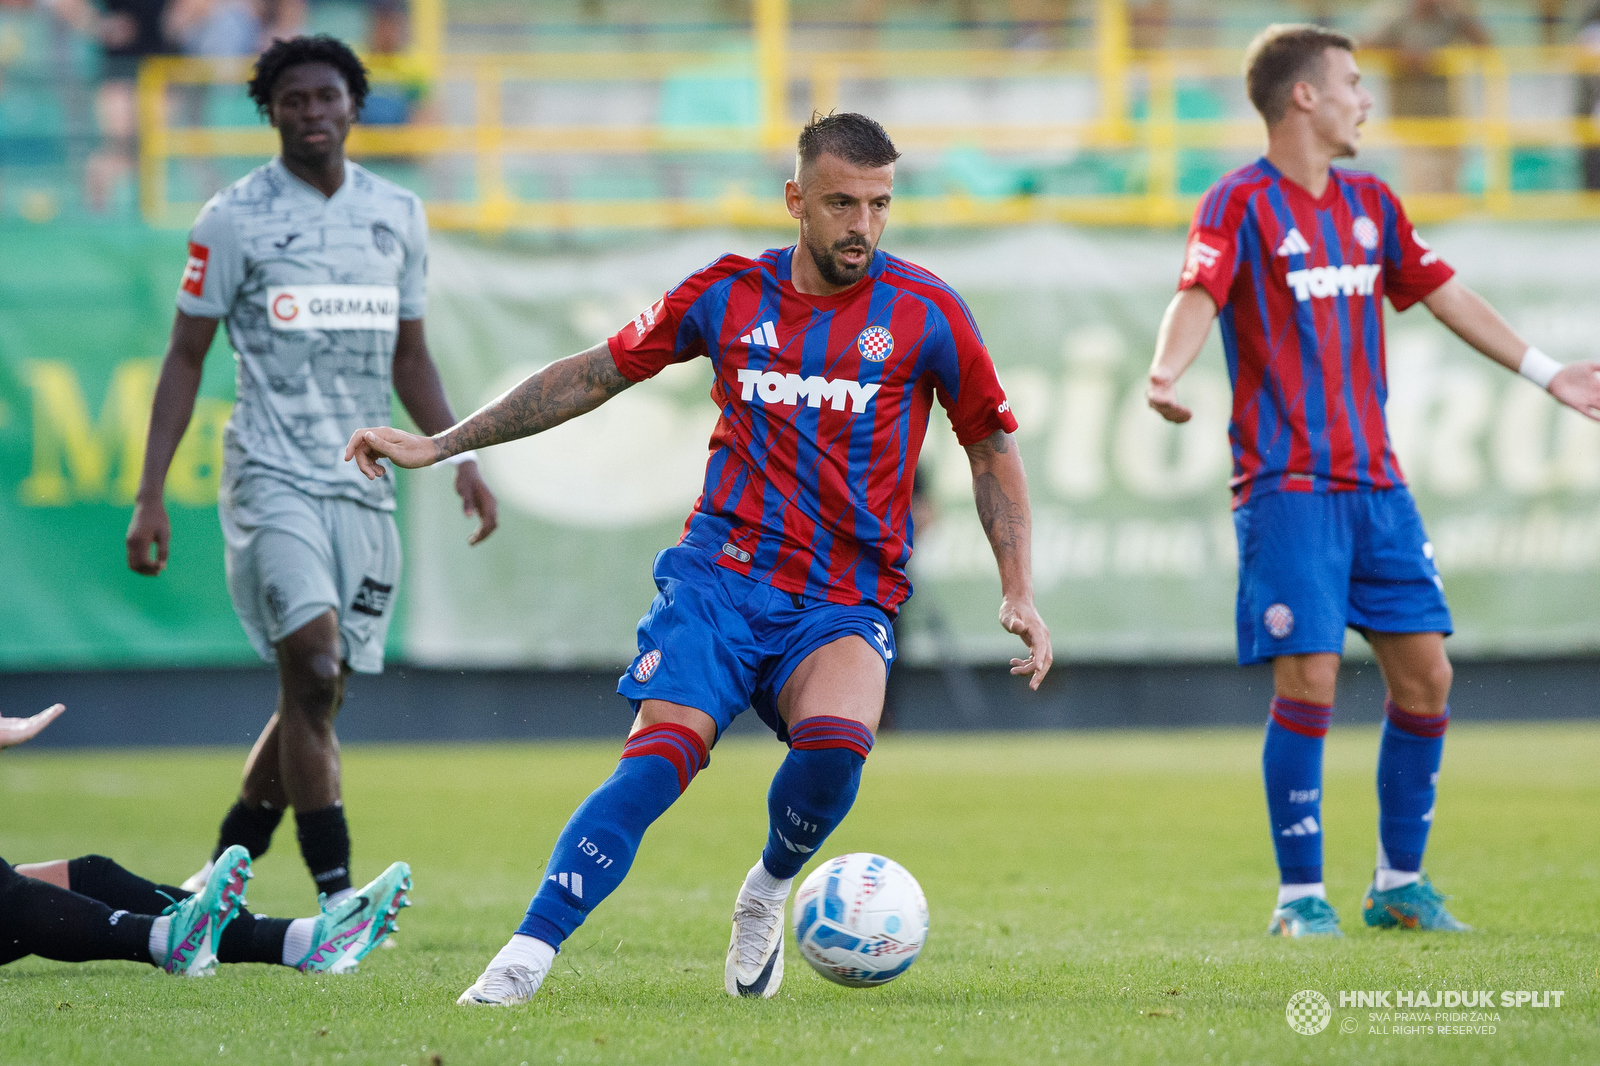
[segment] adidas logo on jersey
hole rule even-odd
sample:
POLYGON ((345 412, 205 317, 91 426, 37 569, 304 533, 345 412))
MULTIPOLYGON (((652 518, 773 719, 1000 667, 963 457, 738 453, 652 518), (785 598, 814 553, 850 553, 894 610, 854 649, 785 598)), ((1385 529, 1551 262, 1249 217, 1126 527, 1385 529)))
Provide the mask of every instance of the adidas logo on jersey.
POLYGON ((1287 272, 1286 281, 1293 290, 1297 301, 1341 295, 1372 295, 1381 268, 1379 264, 1346 265, 1318 267, 1287 272))
POLYGON ((1292 825, 1280 833, 1281 836, 1307 836, 1320 834, 1320 828, 1315 818, 1308 814, 1304 819, 1292 825))
POLYGON ((1297 228, 1291 228, 1285 238, 1278 247, 1276 254, 1280 256, 1287 256, 1299 254, 1308 254, 1312 251, 1310 244, 1297 228))
POLYGON ((747 402, 758 396, 763 403, 797 406, 803 399, 809 407, 818 408, 826 399, 835 411, 844 411, 848 402, 850 413, 861 414, 881 386, 878 382, 865 384, 849 379, 828 379, 818 376, 802 377, 796 374, 783 374, 772 371, 763 372, 750 369, 739 369, 736 375, 742 386, 741 399, 747 402))
POLYGON ((756 346, 762 346, 775 349, 779 347, 773 321, 766 321, 746 335, 739 337, 740 342, 756 346))

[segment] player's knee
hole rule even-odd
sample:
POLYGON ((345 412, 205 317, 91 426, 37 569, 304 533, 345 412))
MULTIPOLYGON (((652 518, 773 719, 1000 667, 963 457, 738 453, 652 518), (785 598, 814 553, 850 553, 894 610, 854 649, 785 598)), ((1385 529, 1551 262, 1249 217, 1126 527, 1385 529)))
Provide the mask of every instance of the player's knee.
POLYGON ((1442 713, 1447 702, 1453 681, 1453 668, 1447 659, 1441 655, 1437 660, 1421 668, 1411 672, 1394 686, 1393 701, 1411 714, 1432 715, 1442 713))
POLYGON ((809 772, 805 775, 805 784, 820 797, 843 788, 853 789, 858 782, 862 766, 874 743, 872 732, 862 723, 853 720, 828 716, 815 716, 801 721, 790 727, 790 749, 806 763, 809 772))
POLYGON ((337 710, 343 694, 343 675, 341 665, 336 655, 322 650, 305 655, 296 656, 285 662, 281 673, 286 705, 291 712, 316 719, 330 719, 337 710))

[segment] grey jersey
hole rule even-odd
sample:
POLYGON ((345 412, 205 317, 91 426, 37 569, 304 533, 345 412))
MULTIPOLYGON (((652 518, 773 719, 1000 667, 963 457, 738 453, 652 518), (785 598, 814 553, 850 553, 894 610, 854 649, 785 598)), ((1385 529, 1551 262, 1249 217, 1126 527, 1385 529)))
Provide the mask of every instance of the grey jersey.
POLYGON ((277 476, 314 495, 343 497, 386 510, 394 508, 392 477, 369 481, 341 453, 356 428, 389 424, 392 365, 400 319, 419 319, 425 314, 426 218, 416 195, 347 161, 345 181, 330 199, 291 174, 277 158, 220 192, 204 207, 191 232, 188 263, 177 299, 177 309, 192 316, 224 319, 237 360, 237 402, 225 431, 225 480, 229 483, 253 469, 277 476))

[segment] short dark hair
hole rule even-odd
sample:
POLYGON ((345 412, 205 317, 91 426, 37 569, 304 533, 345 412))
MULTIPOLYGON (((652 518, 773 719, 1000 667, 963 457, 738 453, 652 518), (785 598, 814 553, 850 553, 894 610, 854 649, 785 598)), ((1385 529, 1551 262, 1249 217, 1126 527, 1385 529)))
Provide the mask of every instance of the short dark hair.
POLYGON ((1245 52, 1244 65, 1248 97, 1269 126, 1281 120, 1287 111, 1294 84, 1321 77, 1326 49, 1338 48, 1353 52, 1356 46, 1354 40, 1345 34, 1312 24, 1274 24, 1267 27, 1251 43, 1245 52))
POLYGON ((356 54, 343 42, 326 34, 275 40, 256 61, 254 76, 248 84, 248 91, 262 116, 268 116, 274 87, 285 70, 296 66, 314 63, 326 64, 336 69, 342 76, 357 112, 361 110, 369 90, 366 70, 356 54))
POLYGON ((797 145, 797 155, 800 168, 813 163, 823 154, 832 154, 858 167, 876 168, 892 164, 900 157, 889 136, 879 123, 859 113, 831 113, 825 116, 814 111, 811 120, 800 133, 797 145))

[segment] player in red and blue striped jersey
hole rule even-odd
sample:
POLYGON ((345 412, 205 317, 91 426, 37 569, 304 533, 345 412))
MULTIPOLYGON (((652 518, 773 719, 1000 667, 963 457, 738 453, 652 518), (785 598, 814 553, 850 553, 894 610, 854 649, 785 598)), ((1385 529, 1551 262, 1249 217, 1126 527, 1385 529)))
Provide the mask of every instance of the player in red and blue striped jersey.
POLYGON ((1339 935, 1337 914, 1327 902, 1322 876, 1321 761, 1346 626, 1359 630, 1372 646, 1389 690, 1377 771, 1380 812, 1377 870, 1362 909, 1368 925, 1463 930, 1421 873, 1446 725, 1451 669, 1443 644, 1452 626, 1433 552, 1389 441, 1383 410, 1387 395, 1382 299, 1401 311, 1419 302, 1479 352, 1547 388, 1558 400, 1600 419, 1600 363, 1561 365, 1526 344, 1490 306, 1467 287, 1413 229, 1396 195, 1372 175, 1332 168, 1333 159, 1353 156, 1373 98, 1362 88, 1350 38, 1319 27, 1282 25, 1264 30, 1247 52, 1248 94, 1268 126, 1266 156, 1222 178, 1203 199, 1192 223, 1180 287, 1161 324, 1148 390, 1149 404, 1172 422, 1189 420, 1174 385, 1199 354, 1213 319, 1219 316, 1234 396, 1231 424, 1234 516, 1240 555, 1237 625, 1241 664, 1273 662, 1275 688, 1263 752, 1268 808, 1282 882, 1269 930, 1280 935, 1339 935))
POLYGON ((772 996, 783 978, 783 910, 793 879, 849 810, 882 713, 886 678, 895 654, 892 619, 911 591, 904 569, 912 544, 911 504, 915 468, 935 400, 945 409, 971 464, 977 508, 996 555, 1002 583, 1001 624, 1029 648, 1011 667, 1037 688, 1053 661, 1048 630, 1032 603, 1029 502, 1010 409, 976 325, 961 298, 931 274, 876 247, 888 217, 897 152, 881 126, 861 115, 816 118, 800 135, 796 174, 784 191, 801 240, 753 259, 729 255, 691 275, 604 344, 543 369, 456 427, 429 439, 387 428, 357 431, 345 452, 371 477, 381 476, 380 456, 408 469, 541 431, 588 411, 674 362, 706 356, 716 372, 711 394, 720 409, 703 487, 678 544, 658 554, 653 571, 659 592, 638 628, 639 653, 617 687, 637 713, 618 768, 574 813, 558 841, 521 927, 459 1002, 511 1005, 534 995, 560 945, 625 876, 644 832, 683 792, 733 718, 750 706, 791 748, 770 786, 768 843, 738 892, 724 976, 730 995, 772 996))

